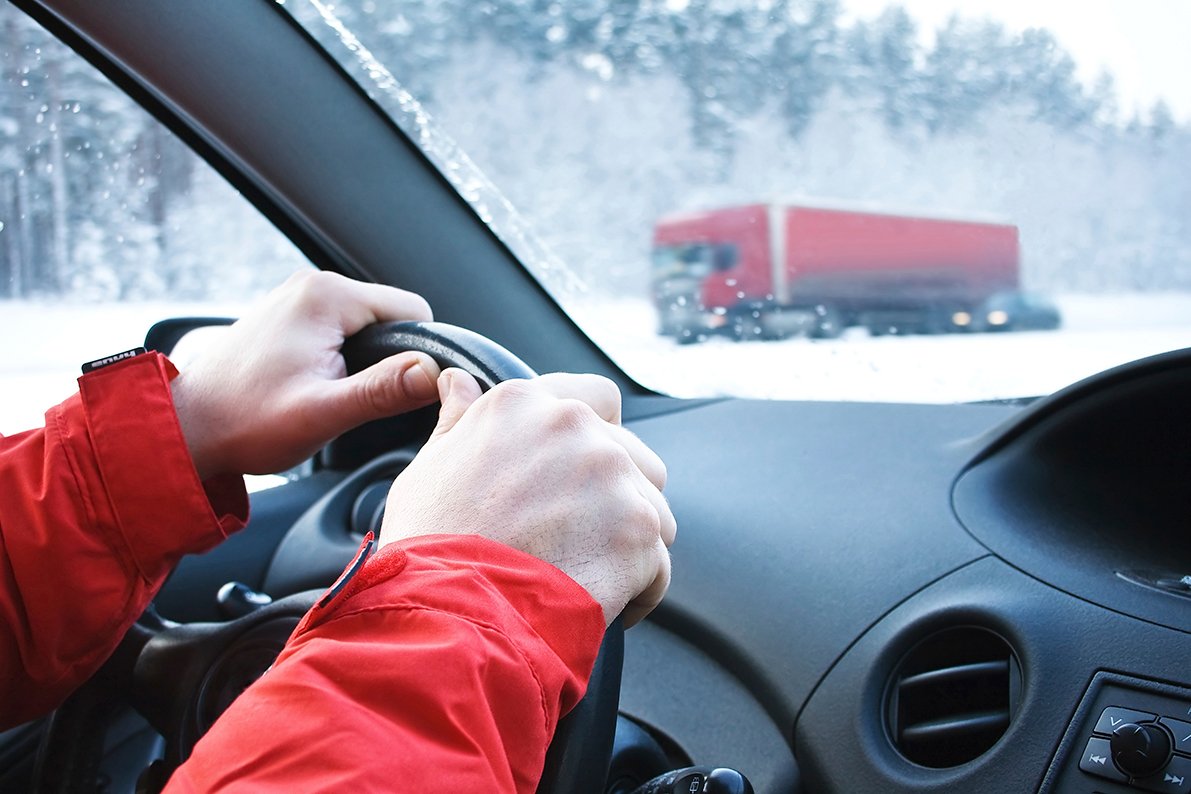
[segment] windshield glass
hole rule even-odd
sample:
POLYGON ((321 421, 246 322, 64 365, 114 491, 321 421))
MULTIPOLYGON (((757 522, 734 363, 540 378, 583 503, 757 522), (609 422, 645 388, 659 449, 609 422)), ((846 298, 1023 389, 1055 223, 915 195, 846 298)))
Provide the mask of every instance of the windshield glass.
POLYGON ((287 7, 422 148, 571 315, 630 374, 648 387, 680 396, 733 395, 783 398, 936 402, 1008 399, 1042 395, 1116 364, 1191 344, 1191 98, 1183 83, 1191 62, 1180 32, 1191 28, 1191 6, 1178 0, 1106 0, 1100 3, 831 0, 593 0, 571 3, 522 0, 350 0, 329 5, 313 0, 288 0, 287 7))
POLYGON ((154 322, 177 316, 239 316, 252 300, 296 270, 313 267, 291 243, 211 167, 98 71, 10 3, 0 3, 0 24, 5 44, 0 50, 0 339, 5 344, 0 366, 0 434, 7 435, 43 425, 45 410, 76 392, 80 365, 139 345, 154 322))

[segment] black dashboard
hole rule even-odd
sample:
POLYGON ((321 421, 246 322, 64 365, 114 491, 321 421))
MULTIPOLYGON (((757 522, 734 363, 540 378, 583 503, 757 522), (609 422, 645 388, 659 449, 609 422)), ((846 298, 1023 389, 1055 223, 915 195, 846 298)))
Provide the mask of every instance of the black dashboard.
POLYGON ((1021 410, 1000 406, 923 407, 728 401, 637 421, 631 425, 670 465, 669 495, 681 525, 672 590, 652 627, 629 635, 624 710, 694 748, 718 747, 712 762, 739 765, 763 791, 983 791, 1183 791, 1189 732, 1174 735, 1191 716, 1188 682, 1188 519, 1191 515, 1191 440, 1186 416, 1191 380, 1191 354, 1169 354, 1105 373, 1021 410), (1097 764, 1112 737, 1096 724, 1109 706, 1135 711, 1133 723, 1152 733, 1160 718, 1174 744, 1164 765, 1129 779, 1111 764, 1097 764), (656 681, 683 680, 701 670, 709 684, 690 688, 656 681))

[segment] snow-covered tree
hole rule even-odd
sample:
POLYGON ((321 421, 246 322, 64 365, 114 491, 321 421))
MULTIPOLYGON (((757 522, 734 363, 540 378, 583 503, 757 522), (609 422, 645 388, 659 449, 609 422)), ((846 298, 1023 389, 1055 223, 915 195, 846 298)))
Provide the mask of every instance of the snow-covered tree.
MULTIPOLYGON (((1026 282, 1037 287, 1069 290, 1191 288, 1191 130, 1162 102, 1124 122, 1111 73, 1085 87, 1053 33, 1038 29, 1016 33, 989 19, 954 16, 925 45, 911 14, 896 4, 871 19, 845 22, 837 0, 368 0, 336 4, 335 13, 431 112, 591 290, 644 294, 652 223, 663 213, 694 207, 795 196, 860 201, 893 208, 999 217, 1021 226, 1026 282)), ((259 288, 304 261, 251 214, 243 216, 240 198, 167 131, 8 3, 0 6, 0 297, 62 292, 92 298, 197 297, 259 288)))

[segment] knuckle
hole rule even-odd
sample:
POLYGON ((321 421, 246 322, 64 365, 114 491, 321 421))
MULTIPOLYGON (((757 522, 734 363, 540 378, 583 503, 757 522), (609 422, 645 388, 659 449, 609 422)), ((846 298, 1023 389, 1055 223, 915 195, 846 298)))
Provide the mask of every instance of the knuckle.
POLYGON ((529 381, 519 380, 511 380, 499 383, 487 392, 484 402, 490 409, 502 412, 512 410, 523 404, 531 397, 532 391, 529 381))
POLYGON ((649 543, 652 547, 661 533, 661 518, 656 508, 644 497, 638 497, 631 502, 626 511, 626 523, 633 528, 639 535, 640 540, 649 543))
POLYGON ((340 281, 343 277, 330 272, 317 270, 299 272, 293 276, 288 283, 294 300, 298 305, 304 307, 319 306, 326 302, 328 295, 334 294, 341 286, 340 281))
POLYGON ((632 462, 626 450, 613 442, 596 438, 588 445, 582 456, 582 467, 585 471, 586 476, 596 481, 605 482, 621 479, 627 479, 631 472, 632 462))
POLYGON ((310 269, 299 269, 291 273, 285 281, 282 286, 289 289, 298 289, 307 280, 321 271, 310 269))
POLYGON ((667 505, 663 514, 661 514, 662 530, 662 538, 664 543, 668 548, 677 540, 678 530, 677 520, 667 505))
POLYGON ((657 591, 657 600, 660 601, 662 596, 668 588, 672 577, 672 559, 670 554, 666 549, 658 552, 657 561, 655 584, 657 591))
POLYGON ((515 379, 501 382, 492 389, 492 392, 506 397, 520 400, 525 399, 531 396, 533 392, 533 386, 530 380, 515 379))
POLYGON ((623 498, 617 510, 612 513, 616 516, 612 530, 612 543, 618 554, 624 558, 636 561, 636 565, 643 565, 652 555, 653 550, 658 547, 661 530, 661 521, 658 512, 648 500, 636 493, 623 498))
POLYGON ((590 406, 578 399, 562 399, 554 402, 551 407, 547 425, 554 432, 566 433, 581 430, 591 425, 593 420, 598 418, 590 406))
POLYGON ((304 294, 308 294, 333 287, 341 277, 327 271, 317 270, 303 271, 295 276, 292 283, 295 289, 304 294))

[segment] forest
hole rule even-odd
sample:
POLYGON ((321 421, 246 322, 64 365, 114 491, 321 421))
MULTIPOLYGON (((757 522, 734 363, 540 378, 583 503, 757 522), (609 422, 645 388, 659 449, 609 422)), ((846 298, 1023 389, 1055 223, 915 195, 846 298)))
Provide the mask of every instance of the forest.
MULTIPOLYGON (((334 12, 519 209, 550 250, 590 289, 607 294, 644 294, 651 223, 667 211, 788 197, 1009 220, 1021 227, 1024 277, 1030 287, 1067 292, 1191 290, 1191 128, 1161 102, 1140 111, 1123 109, 1110 73, 1086 85, 1053 34, 1040 28, 1016 33, 989 19, 956 17, 924 41, 911 14, 896 4, 874 19, 852 20, 835 0, 401 0, 335 5, 334 12)), ((176 139, 88 66, 6 4, 0 6, 0 298, 64 295, 82 299, 200 298, 251 293, 301 259, 258 218, 231 211, 232 191, 176 139)))

